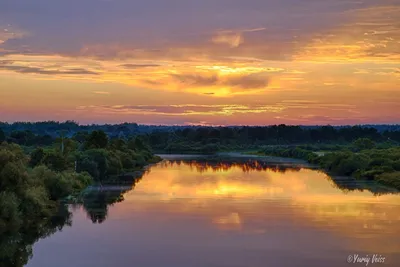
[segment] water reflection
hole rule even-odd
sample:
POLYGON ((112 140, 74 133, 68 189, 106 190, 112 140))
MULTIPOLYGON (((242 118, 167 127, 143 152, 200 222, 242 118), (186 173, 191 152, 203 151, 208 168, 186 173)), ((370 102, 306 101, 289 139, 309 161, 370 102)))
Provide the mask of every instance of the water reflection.
MULTIPOLYGON (((103 223, 107 218, 109 207, 126 199, 150 200, 164 204, 168 201, 178 201, 184 199, 186 208, 192 204, 196 207, 203 206, 211 199, 221 200, 228 197, 230 202, 234 200, 258 202, 263 200, 286 201, 290 200, 294 205, 302 206, 304 212, 317 215, 324 218, 328 216, 355 217, 362 216, 364 221, 362 228, 375 228, 384 227, 370 222, 371 214, 383 218, 387 218, 387 213, 382 214, 378 212, 364 214, 362 205, 368 206, 368 210, 374 207, 374 203, 394 203, 398 196, 390 197, 396 192, 372 182, 362 182, 346 177, 332 177, 322 172, 297 166, 277 164, 254 160, 231 160, 209 161, 205 159, 195 160, 170 160, 162 162, 152 168, 153 174, 148 169, 143 173, 127 176, 123 183, 91 187, 82 196, 83 207, 92 223, 103 223), (134 190, 138 183, 140 188, 134 190), (140 182, 145 175, 145 181, 140 182)), ((235 211, 211 219, 216 224, 225 228, 240 229, 236 226, 241 224, 240 214, 235 211), (234 227, 225 227, 228 225, 237 225, 234 227)))
MULTIPOLYGON (((184 165, 189 166, 191 170, 195 170, 200 173, 211 172, 226 172, 233 168, 236 169, 240 169, 246 173, 254 171, 261 172, 279 172, 284 173, 289 170, 290 172, 299 171, 303 169, 308 169, 306 165, 298 164, 289 164, 275 163, 273 164, 267 161, 235 158, 231 159, 212 161, 206 159, 188 160, 172 160, 164 161, 159 165, 165 168, 184 165)), ((375 195, 381 195, 385 194, 398 193, 398 191, 392 189, 378 184, 373 181, 362 181, 356 180, 350 177, 335 177, 324 175, 325 178, 336 188, 340 189, 345 193, 357 190, 361 192, 365 190, 371 192, 375 195)))
POLYGON ((394 237, 400 233, 400 196, 388 189, 372 183, 363 183, 347 178, 333 178, 320 171, 298 167, 271 165, 265 162, 252 161, 240 162, 211 162, 195 160, 187 161, 165 161, 153 168, 151 174, 147 175, 134 191, 127 192, 124 197, 128 203, 141 203, 131 208, 127 203, 122 212, 133 212, 143 210, 162 210, 172 214, 180 213, 200 215, 208 219, 217 229, 242 231, 254 233, 266 233, 278 224, 289 221, 326 230, 333 231, 345 238, 350 238, 349 243, 356 242, 356 247, 363 250, 393 253, 400 251, 400 242, 394 237))
POLYGON ((106 219, 108 215, 108 211, 109 207, 124 200, 123 194, 134 189, 136 184, 139 182, 144 174, 148 174, 151 170, 145 170, 145 171, 119 177, 117 182, 110 182, 104 185, 91 186, 84 191, 78 199, 78 203, 79 202, 83 203, 81 205, 86 212, 89 219, 94 223, 103 223, 106 219))
POLYGON ((48 237, 61 230, 66 226, 71 226, 72 222, 72 215, 68 210, 67 206, 61 205, 55 213, 50 219, 26 225, 20 229, 18 233, 9 234, 7 233, 0 234, 0 267, 9 267, 13 266, 18 267, 24 266, 33 256, 32 249, 32 245, 41 239, 48 237))
POLYGON ((260 172, 268 170, 275 172, 284 172, 289 169, 293 171, 294 170, 299 171, 302 167, 298 165, 278 164, 272 164, 267 162, 254 160, 237 160, 233 161, 225 160, 220 160, 215 162, 204 159, 202 160, 189 160, 185 161, 181 160, 174 160, 164 161, 160 163, 161 166, 166 167, 171 167, 183 165, 190 166, 191 170, 195 170, 200 173, 209 172, 209 171, 218 172, 224 172, 228 171, 233 168, 240 169, 244 172, 256 171, 260 172))
MULTIPOLYGON (((172 169, 176 167, 184 166, 189 167, 191 173, 196 172, 200 174, 213 173, 223 173, 226 177, 229 173, 231 169, 236 173, 238 169, 244 173, 257 172, 280 173, 285 174, 287 171, 292 174, 304 170, 301 165, 273 164, 268 162, 245 159, 237 159, 212 161, 205 159, 197 159, 195 160, 167 160, 159 163, 156 169, 172 169)), ((149 175, 150 169, 148 170, 130 175, 121 178, 117 184, 111 183, 101 186, 90 187, 81 197, 82 206, 86 211, 90 220, 94 223, 103 223, 107 217, 109 207, 124 200, 124 194, 134 189, 136 184, 140 181, 143 175, 149 175)), ((265 197, 266 193, 273 197, 283 192, 283 188, 276 186, 263 187, 256 183, 252 175, 251 182, 242 177, 240 182, 236 177, 229 177, 229 184, 215 184, 216 180, 207 180, 207 176, 204 180, 198 181, 194 180, 197 176, 188 175, 185 179, 173 184, 166 185, 165 181, 158 181, 159 184, 153 186, 161 189, 161 191, 166 191, 170 194, 177 194, 167 189, 176 188, 180 185, 187 183, 191 183, 197 194, 206 194, 211 192, 216 195, 230 195, 233 197, 244 195, 255 198, 265 197), (204 186, 207 182, 212 184, 204 186), (203 187, 198 186, 203 183, 203 187)), ((337 177, 333 178, 321 173, 321 177, 326 180, 334 187, 339 189, 346 193, 355 190, 362 191, 367 190, 377 195, 393 193, 390 189, 376 184, 372 182, 362 182, 346 177, 337 177)), ((297 179, 278 176, 275 181, 283 181, 295 191, 301 190, 305 186, 297 179)))
POLYGON ((398 266, 400 246, 400 196, 387 188, 370 183, 364 183, 341 177, 333 178, 320 171, 299 166, 292 166, 252 160, 231 160, 209 161, 205 159, 190 160, 168 160, 151 167, 150 171, 134 177, 127 177, 126 183, 91 187, 82 196, 82 204, 76 206, 74 213, 74 226, 51 240, 57 240, 58 247, 44 242, 37 246, 34 258, 29 266, 35 267, 56 266, 126 266, 132 264, 151 267, 156 266, 293 266, 293 259, 304 264, 298 266, 349 266, 345 261, 348 253, 378 253, 387 255, 387 266, 398 266), (80 246, 70 240, 76 239, 84 243, 80 246), (58 257, 48 258, 50 252, 58 257))
POLYGON ((120 202, 124 199, 122 197, 123 191, 114 192, 112 191, 99 190, 98 192, 94 191, 90 192, 85 195, 83 203, 83 207, 87 213, 88 217, 94 223, 100 223, 104 222, 108 214, 108 207, 113 205, 115 203, 120 202))

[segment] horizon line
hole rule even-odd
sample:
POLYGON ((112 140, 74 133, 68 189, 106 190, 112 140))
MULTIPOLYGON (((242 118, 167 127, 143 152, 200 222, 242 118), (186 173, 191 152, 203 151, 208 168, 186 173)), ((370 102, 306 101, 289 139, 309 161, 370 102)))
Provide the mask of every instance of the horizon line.
POLYGON ((132 124, 136 124, 139 126, 145 126, 152 127, 150 126, 165 127, 267 127, 283 125, 288 126, 318 127, 329 126, 335 127, 372 126, 400 126, 400 122, 398 123, 377 123, 369 122, 371 123, 347 124, 286 124, 285 123, 279 124, 256 124, 252 125, 240 124, 224 125, 190 124, 171 124, 141 123, 131 122, 109 123, 80 123, 76 121, 72 120, 59 121, 51 120, 44 120, 42 121, 17 121, 9 122, 5 121, 0 121, 0 125, 3 124, 13 125, 14 124, 25 124, 48 123, 59 123, 57 124, 73 123, 79 126, 96 126, 115 125, 132 124))

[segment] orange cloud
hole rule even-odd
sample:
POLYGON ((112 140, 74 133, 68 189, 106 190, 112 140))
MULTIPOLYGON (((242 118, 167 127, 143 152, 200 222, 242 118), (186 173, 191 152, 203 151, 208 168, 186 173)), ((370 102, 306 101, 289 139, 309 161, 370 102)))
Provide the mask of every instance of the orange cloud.
MULTIPOLYGON (((48 99, 50 87, 63 87, 57 93, 62 100, 57 99, 59 107, 66 107, 60 113, 68 119, 68 112, 77 112, 75 107, 82 106, 91 111, 97 110, 109 114, 108 119, 135 119, 122 114, 137 114, 136 120, 144 111, 154 121, 162 121, 167 116, 194 117, 189 123, 205 122, 210 124, 237 123, 261 124, 278 122, 295 123, 361 123, 373 120, 381 122, 397 122, 399 118, 396 111, 400 100, 399 81, 399 48, 400 26, 398 18, 400 7, 393 1, 375 2, 327 1, 319 3, 306 1, 302 6, 286 6, 282 9, 278 8, 268 16, 251 8, 243 7, 253 20, 238 27, 240 20, 230 24, 214 25, 222 28, 191 29, 172 36, 169 32, 153 34, 151 38, 136 38, 137 32, 113 32, 104 28, 104 35, 113 37, 103 39, 78 38, 74 46, 55 44, 48 39, 44 39, 49 44, 40 49, 34 45, 40 42, 40 31, 29 35, 15 26, 0 28, 0 74, 2 81, 1 104, 14 112, 10 104, 22 98, 15 93, 48 99), (140 104, 148 106, 163 106, 166 101, 171 104, 211 105, 206 112, 195 107, 188 116, 188 109, 165 113, 165 108, 158 107, 152 110, 126 108, 140 104), (326 20, 311 24, 306 23, 310 16, 314 19, 326 16, 326 20), (289 104, 285 100, 313 101, 319 104, 294 103, 289 104), (118 110, 109 107, 121 104, 125 109, 118 110), (281 12, 287 13, 286 20, 281 20, 281 12), (308 10, 315 10, 312 15, 308 16, 308 10), (278 110, 277 114, 270 114, 271 110, 278 110), (230 110, 224 106, 237 106, 230 110), (237 105, 244 107, 240 113, 237 105)), ((38 103, 27 102, 23 110, 42 110, 38 103)))
POLYGON ((78 106, 76 109, 80 111, 90 112, 94 112, 98 114, 141 114, 162 115, 177 116, 212 115, 229 116, 242 113, 244 114, 251 113, 249 114, 264 113, 277 113, 281 112, 286 108, 282 105, 206 105, 185 104, 181 105, 142 105, 128 106, 124 105, 104 106, 78 106))
POLYGON ((92 93, 96 94, 103 95, 110 95, 110 92, 104 91, 95 91, 92 93))
POLYGON ((363 62, 367 61, 397 63, 400 61, 400 55, 398 52, 400 49, 400 45, 397 40, 400 38, 400 21, 396 18, 400 16, 400 6, 377 6, 366 8, 353 10, 343 13, 340 17, 349 17, 351 22, 340 24, 333 28, 320 33, 315 34, 311 41, 302 48, 294 57, 295 60, 304 61, 339 62, 363 62))

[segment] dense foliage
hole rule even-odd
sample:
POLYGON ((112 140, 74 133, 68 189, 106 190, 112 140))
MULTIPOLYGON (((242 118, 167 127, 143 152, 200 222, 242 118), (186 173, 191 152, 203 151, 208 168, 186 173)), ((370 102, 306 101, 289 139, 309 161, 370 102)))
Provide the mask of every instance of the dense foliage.
MULTIPOLYGON (((8 124, 0 122, 0 128, 4 133, 4 137, 0 134, 0 138, 25 146, 39 145, 44 146, 50 145, 61 136, 71 138, 80 143, 86 140, 90 133, 96 132, 100 134, 104 133, 107 137, 112 139, 116 138, 126 140, 136 136, 141 135, 155 150, 172 153, 180 152, 211 153, 222 150, 243 149, 256 148, 261 145, 282 145, 312 143, 322 143, 341 144, 348 143, 360 138, 367 138, 375 142, 381 142, 388 141, 394 143, 400 142, 400 126, 394 125, 348 126, 296 126, 280 125, 253 127, 211 127, 189 126, 154 126, 138 125, 134 123, 127 123, 115 125, 79 125, 71 120, 63 123, 55 122, 21 123, 8 124)), ((104 144, 98 143, 90 148, 104 148, 104 144)))
POLYGON ((344 145, 359 139, 358 147, 361 149, 366 148, 372 148, 368 141, 375 142, 388 142, 392 144, 397 144, 400 140, 400 131, 390 131, 380 132, 374 128, 362 127, 360 126, 337 128, 330 126, 326 126, 311 128, 306 128, 299 126, 277 125, 265 127, 215 127, 185 128, 176 130, 171 132, 161 131, 156 131, 145 135, 148 141, 154 149, 170 153, 176 153, 183 152, 212 153, 223 150, 239 150, 254 149, 266 145, 314 144, 339 144, 344 145))
POLYGON ((400 189, 400 146, 389 146, 385 144, 379 147, 371 140, 363 138, 355 140, 351 145, 336 147, 338 146, 331 147, 330 151, 318 152, 323 149, 313 146, 270 147, 258 152, 257 154, 297 158, 306 160, 312 163, 318 164, 323 168, 329 172, 336 175, 352 176, 358 179, 374 180, 381 183, 395 188, 400 189))
POLYGON ((0 234, 0 267, 20 267, 25 266, 33 255, 32 247, 38 240, 51 235, 58 231, 60 231, 66 226, 71 225, 71 220, 72 214, 70 213, 65 205, 61 205, 56 209, 54 210, 52 216, 36 222, 35 224, 25 225, 17 231, 0 234))
POLYGON ((382 149, 371 149, 363 150, 357 153, 353 153, 349 151, 330 153, 316 160, 320 165, 329 171, 339 175, 347 175, 362 179, 375 180, 381 183, 395 188, 400 189, 400 147, 392 147, 394 148, 382 149))
POLYGON ((82 197, 84 208, 93 222, 101 222, 105 219, 107 212, 107 206, 119 201, 122 193, 118 191, 114 192, 99 191, 82 194, 83 190, 96 181, 101 182, 110 179, 123 179, 128 176, 130 180, 131 188, 136 178, 132 175, 126 175, 127 172, 142 169, 145 164, 158 161, 159 157, 154 157, 148 145, 139 137, 126 140, 117 138, 111 140, 103 131, 93 131, 89 133, 77 133, 76 137, 68 138, 62 133, 50 143, 44 147, 40 142, 31 146, 32 139, 25 139, 23 148, 17 144, 4 142, 0 144, 0 266, 24 266, 32 255, 31 247, 37 240, 53 233, 71 222, 71 214, 63 203, 74 195, 82 197), (94 196, 96 201, 92 201, 94 196))
POLYGON ((0 146, 0 246, 1 250, 0 257, 1 266, 24 266, 31 255, 31 251, 27 250, 27 240, 34 242, 39 237, 54 231, 54 227, 53 220, 59 211, 59 201, 69 195, 81 191, 93 181, 87 173, 77 173, 69 171, 57 172, 42 165, 36 167, 32 169, 28 167, 29 159, 18 145, 3 143, 0 146))
POLYGON ((118 138, 110 139, 103 131, 94 131, 90 133, 78 133, 70 138, 65 137, 57 138, 52 146, 48 147, 37 147, 30 152, 30 166, 33 167, 43 164, 52 170, 57 171, 74 170, 79 173, 86 172, 90 174, 95 181, 103 181, 125 173, 140 169, 149 163, 160 161, 160 158, 153 155, 149 146, 139 136, 128 140, 118 138))
POLYGON ((57 172, 42 165, 36 167, 32 169, 28 168, 28 158, 18 145, 4 143, 0 145, 0 234, 17 230, 25 225, 34 223, 37 220, 51 215, 51 210, 57 206, 57 201, 75 192, 78 192, 88 186, 92 181, 91 177, 86 173, 77 173, 69 171, 57 172))

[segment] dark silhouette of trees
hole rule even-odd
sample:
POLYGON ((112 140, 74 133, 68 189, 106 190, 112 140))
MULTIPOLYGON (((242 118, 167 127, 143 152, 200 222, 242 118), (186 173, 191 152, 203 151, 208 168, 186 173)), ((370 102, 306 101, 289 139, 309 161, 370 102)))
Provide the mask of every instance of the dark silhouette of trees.
POLYGON ((156 126, 138 125, 134 123, 128 123, 113 125, 79 125, 73 121, 59 122, 49 121, 47 122, 29 123, 21 122, 9 124, 0 122, 0 128, 5 134, 7 141, 26 146, 37 145, 51 145, 55 139, 60 137, 60 132, 64 133, 63 138, 71 138, 80 144, 88 143, 86 149, 103 148, 107 146, 106 136, 110 139, 117 138, 127 140, 140 135, 145 142, 158 149, 164 148, 169 144, 196 143, 196 147, 211 143, 223 146, 247 146, 264 144, 265 145, 283 145, 305 143, 350 143, 360 138, 368 138, 375 142, 400 142, 400 125, 329 126, 298 126, 286 125, 231 127, 172 126, 156 126))
MULTIPOLYGON (((365 148, 370 148, 372 143, 379 143, 386 142, 388 146, 393 145, 399 137, 395 132, 380 132, 374 128, 357 126, 349 127, 319 126, 310 127, 283 125, 249 127, 191 127, 181 128, 171 131, 163 131, 159 130, 143 135, 154 150, 171 153, 188 152, 201 153, 209 151, 228 150, 256 148, 262 145, 288 145, 315 144, 348 145, 358 139, 363 140, 365 148), (367 144, 368 140, 372 141, 367 144)), ((359 140, 357 146, 362 146, 359 140)))
POLYGON ((75 133, 72 138, 74 140, 80 143, 84 143, 87 139, 89 137, 89 133, 86 131, 82 131, 75 133))
MULTIPOLYGON (((60 231, 66 226, 71 226, 72 214, 70 213, 65 205, 60 205, 53 213, 51 217, 43 219, 38 222, 24 225, 23 229, 19 228, 19 232, 17 231, 4 232, 0 233, 0 267, 7 267, 11 266, 16 267, 21 267, 25 266, 33 255, 32 247, 34 243, 41 239, 60 231)), ((10 196, 5 196, 0 193, 0 203, 3 203, 2 196, 6 198, 12 210, 15 204, 10 196)), ((15 226, 15 221, 9 223, 15 226)), ((0 219, 3 215, 2 213, 0 219)))
POLYGON ((0 128, 0 143, 1 143, 6 140, 6 136, 3 130, 0 128))
POLYGON ((361 151, 359 150, 371 149, 375 147, 377 145, 371 139, 367 138, 359 138, 353 142, 353 146, 358 150, 361 151))
MULTIPOLYGON (((50 127, 57 135, 51 138, 52 142, 41 148, 42 138, 46 141, 48 135, 40 135, 28 130, 22 130, 12 131, 6 138, 7 142, 0 142, 0 266, 24 266, 32 255, 31 247, 38 239, 51 234, 60 229, 71 220, 68 209, 58 210, 66 207, 62 203, 66 201, 76 201, 78 197, 88 185, 92 184, 94 179, 102 181, 111 177, 115 182, 123 172, 137 171, 150 162, 156 162, 160 159, 151 154, 146 138, 131 138, 131 143, 135 150, 129 149, 126 140, 113 138, 111 143, 106 133, 100 130, 87 134, 72 136, 67 133, 78 126, 70 121, 61 128, 59 124, 51 122, 50 127), (79 139, 80 135, 86 138, 79 139)), ((91 219, 96 222, 102 222, 106 217, 108 205, 122 200, 122 192, 110 194, 106 193, 105 203, 99 195, 100 202, 92 204, 86 203, 91 219)))
POLYGON ((44 148, 38 147, 30 154, 30 165, 31 167, 35 167, 44 163, 45 162, 43 162, 46 155, 43 149, 44 148))
POLYGON ((53 170, 58 171, 63 171, 68 169, 68 162, 67 160, 60 152, 56 151, 51 151, 47 153, 46 154, 43 159, 43 163, 47 166, 53 170))
MULTIPOLYGON (((0 262, 1 266, 23 266, 32 254, 29 246, 33 244, 39 238, 54 232, 53 222, 57 223, 56 227, 62 227, 64 220, 53 219, 58 213, 57 209, 60 200, 67 196, 80 191, 92 182, 92 178, 85 173, 79 174, 71 172, 56 172, 47 168, 46 166, 39 166, 30 170, 28 166, 30 160, 24 153, 20 146, 15 144, 9 144, 4 142, 0 146, 0 262)), ((38 156, 42 152, 37 152, 38 156)))
POLYGON ((108 137, 104 131, 94 131, 90 133, 85 142, 85 148, 87 149, 91 149, 106 148, 109 140, 108 137))

